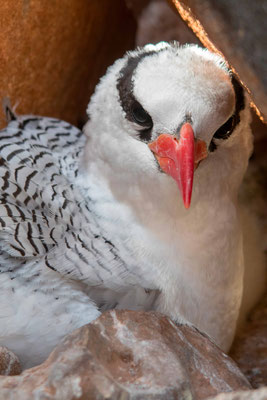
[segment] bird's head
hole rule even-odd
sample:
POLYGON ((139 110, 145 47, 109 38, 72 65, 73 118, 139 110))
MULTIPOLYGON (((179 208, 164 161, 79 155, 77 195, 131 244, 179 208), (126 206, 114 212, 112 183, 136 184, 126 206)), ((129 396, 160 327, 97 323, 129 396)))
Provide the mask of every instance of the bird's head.
POLYGON ((86 162, 98 165, 109 178, 111 186, 118 184, 123 192, 128 194, 138 186, 151 190, 152 186, 158 192, 176 192, 178 187, 185 207, 189 209, 193 184, 197 186, 197 174, 204 164, 210 163, 210 168, 217 168, 212 162, 223 148, 230 152, 232 147, 237 143, 236 135, 240 135, 240 115, 245 106, 243 89, 220 57, 194 45, 180 46, 176 43, 169 44, 162 42, 156 45, 148 45, 141 49, 127 53, 123 58, 116 61, 99 83, 88 107, 89 120, 84 130, 88 138, 85 154, 86 162))

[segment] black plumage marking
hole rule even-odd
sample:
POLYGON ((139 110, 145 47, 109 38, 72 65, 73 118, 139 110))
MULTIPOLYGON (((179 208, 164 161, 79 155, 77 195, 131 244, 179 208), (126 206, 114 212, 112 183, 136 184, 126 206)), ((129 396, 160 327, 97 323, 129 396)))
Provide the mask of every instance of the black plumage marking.
POLYGON ((60 217, 63 218, 63 214, 62 209, 60 206, 58 210, 59 211, 60 217))
POLYGON ((65 189, 62 193, 63 199, 64 197, 64 202, 62 206, 62 209, 66 209, 67 205, 71 202, 66 198, 66 191, 65 189))
POLYGON ((24 186, 24 190, 27 192, 31 179, 39 172, 36 170, 35 169, 32 173, 27 176, 24 186))
POLYGON ((244 90, 242 86, 234 74, 232 77, 232 83, 235 93, 235 110, 233 114, 215 133, 209 146, 209 151, 212 152, 217 149, 217 144, 213 140, 216 139, 224 140, 228 139, 240 121, 240 113, 245 107, 245 103, 244 90))
POLYGON ((19 213, 22 220, 23 221, 27 220, 26 219, 25 215, 22 210, 19 206, 15 205, 16 208, 19 213))
POLYGON ((140 125, 144 129, 138 130, 139 134, 141 140, 148 141, 151 139, 151 131, 153 127, 153 122, 150 116, 147 112, 137 100, 134 96, 133 91, 133 76, 136 69, 139 63, 146 57, 157 53, 154 50, 149 52, 145 52, 135 57, 129 57, 126 65, 121 69, 119 78, 117 82, 117 89, 119 93, 120 102, 123 109, 125 113, 126 117, 130 122, 134 122, 140 125), (142 114, 144 111, 146 117, 141 124, 135 116, 135 110, 142 110, 142 114))
POLYGON ((57 244, 57 241, 54 239, 53 234, 53 233, 55 229, 55 227, 53 227, 50 232, 49 235, 51 239, 52 239, 55 244, 57 244))
POLYGON ((71 247, 68 242, 66 236, 64 240, 66 245, 68 249, 71 249, 71 247))
MULTIPOLYGON (((39 232, 40 238, 43 238, 43 231, 41 225, 39 223, 35 226, 37 226, 39 232)), ((41 240, 41 242, 46 252, 48 252, 49 249, 48 248, 44 241, 45 240, 41 240)))
POLYGON ((47 151, 42 151, 37 155, 35 156, 33 160, 33 164, 36 164, 37 161, 45 155, 51 155, 51 153, 47 151))
POLYGON ((13 192, 12 195, 14 198, 18 198, 17 197, 22 191, 19 185, 16 184, 16 189, 17 187, 16 191, 13 192))
POLYGON ((7 157, 7 161, 10 161, 12 158, 21 153, 24 152, 24 149, 17 149, 10 153, 9 154, 7 157))
POLYGON ((25 200, 23 202, 25 206, 27 206, 31 199, 30 195, 29 197, 28 195, 25 200))
POLYGON ((27 238, 29 241, 31 245, 37 254, 33 254, 35 255, 39 254, 39 251, 37 246, 36 246, 32 237, 32 233, 33 233, 31 224, 29 221, 28 223, 27 226, 28 224, 27 238))
POLYGON ((38 192, 37 191, 33 194, 32 199, 35 200, 38 198, 38 192))
MULTIPOLYGON (((20 137, 22 135, 22 131, 20 129, 17 133, 12 135, 12 138, 16 137, 20 137)), ((0 141, 5 140, 10 140, 10 135, 6 136, 0 136, 0 141)))
POLYGON ((11 247, 21 254, 21 256, 25 256, 25 251, 22 249, 17 247, 11 243, 10 242, 10 247, 11 247))
POLYGON ((25 119, 21 122, 21 126, 23 130, 29 123, 34 122, 39 122, 40 120, 40 118, 33 117, 35 118, 29 118, 25 119))
MULTIPOLYGON (((79 235, 77 235, 77 237, 81 244, 83 249, 84 249, 90 254, 92 253, 91 249, 89 249, 82 239, 81 239, 79 235)), ((103 280, 100 276, 98 272, 94 267, 95 266, 91 265, 98 279, 102 282, 103 282, 103 280)), ((100 265, 101 266, 99 262, 98 260, 98 265, 100 265)))
POLYGON ((70 135, 68 131, 67 133, 64 132, 60 133, 62 132, 58 132, 58 134, 57 132, 55 136, 58 138, 58 137, 62 137, 63 136, 64 137, 65 135, 65 137, 70 135))
POLYGON ((35 210, 32 210, 32 220, 35 224, 37 221, 37 219, 35 210))
POLYGON ((13 214, 9 206, 10 205, 4 204, 4 206, 6 209, 6 210, 8 217, 12 218, 13 220, 13 214))
POLYGON ((53 202, 54 200, 54 199, 57 194, 55 190, 55 189, 57 186, 57 184, 54 184, 50 187, 52 187, 53 193, 51 199, 53 202))
POLYGON ((6 171, 6 172, 2 179, 3 179, 4 183, 3 187, 2 185, 2 190, 4 191, 9 187, 9 183, 8 178, 9 180, 10 175, 9 171, 6 171))
POLYGON ((43 131, 37 134, 37 138, 40 139, 40 137, 47 134, 47 132, 45 131, 43 131))
POLYGON ((114 275, 113 274, 112 270, 111 270, 104 266, 104 264, 99 260, 103 258, 103 254, 97 249, 96 248, 94 245, 92 239, 91 242, 91 252, 94 252, 96 256, 97 255, 101 257, 96 257, 98 265, 102 268, 108 272, 109 272, 110 275, 114 275))
MULTIPOLYGON (((74 265, 75 269, 79 272, 80 276, 83 276, 83 273, 82 273, 79 265, 72 260, 74 259, 69 258, 67 253, 66 255, 65 253, 65 259, 66 257, 67 261, 69 261, 71 265, 74 265)), ((72 248, 72 252, 76 252, 73 250, 72 248)))
POLYGON ((82 261, 87 265, 88 265, 88 261, 84 255, 80 252, 77 246, 77 244, 75 244, 74 247, 76 253, 81 260, 82 261))
POLYGON ((0 223, 3 229, 6 225, 6 224, 2 218, 0 216, 0 223))
MULTIPOLYGON (((51 175, 50 182, 53 182, 55 177, 60 176, 58 173, 54 173, 51 175)), ((52 187, 55 186, 57 185, 52 185, 52 187)))
POLYGON ((32 161, 33 160, 29 157, 25 157, 25 158, 20 160, 20 164, 25 164, 32 161))
POLYGON ((56 272, 58 271, 48 262, 48 260, 47 255, 45 258, 45 263, 48 268, 56 272))
POLYGON ((26 167, 23 165, 20 166, 15 169, 15 177, 16 183, 18 180, 18 172, 22 169, 26 167))
MULTIPOLYGON (((14 143, 10 142, 11 143, 7 143, 1 146, 0 145, 0 150, 1 152, 4 148, 14 145, 14 143)), ((10 137, 7 138, 10 139, 10 137)))
POLYGON ((54 163, 52 162, 50 162, 46 164, 44 168, 47 169, 54 166, 54 163))
POLYGON ((59 142, 59 138, 57 137, 51 139, 50 138, 48 142, 50 143, 59 142))
POLYGON ((49 222, 46 216, 42 211, 41 213, 42 217, 45 222, 46 222, 47 226, 49 226, 49 222))
POLYGON ((15 231, 14 237, 16 241, 21 247, 21 248, 25 249, 25 248, 19 239, 19 232, 20 224, 17 224, 15 231))

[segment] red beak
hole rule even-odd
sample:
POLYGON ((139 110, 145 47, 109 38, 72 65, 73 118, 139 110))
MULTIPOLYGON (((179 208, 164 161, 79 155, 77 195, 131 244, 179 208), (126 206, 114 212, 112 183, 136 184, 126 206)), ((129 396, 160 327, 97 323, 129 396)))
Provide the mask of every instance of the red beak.
POLYGON ((193 128, 189 123, 185 123, 180 130, 180 137, 179 141, 171 135, 167 134, 162 134, 153 142, 148 145, 150 150, 154 152, 160 166, 163 171, 172 177, 176 181, 183 198, 184 205, 187 210, 190 206, 192 193, 194 171, 200 161, 207 157, 207 149, 205 141, 195 141, 193 128))

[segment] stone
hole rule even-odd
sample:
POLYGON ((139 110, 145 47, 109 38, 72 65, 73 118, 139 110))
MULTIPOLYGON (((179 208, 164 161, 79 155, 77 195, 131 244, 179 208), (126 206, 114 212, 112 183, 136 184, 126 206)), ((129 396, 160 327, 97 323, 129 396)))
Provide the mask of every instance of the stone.
POLYGON ((242 0, 237 3, 236 0, 169 0, 177 9, 181 16, 195 32, 204 45, 214 51, 219 50, 225 57, 228 62, 237 72, 242 82, 247 86, 250 91, 253 102, 261 112, 263 118, 267 121, 267 78, 266 67, 267 63, 266 40, 266 29, 267 3, 263 1, 242 0))
POLYGON ((231 356, 237 363, 240 368, 247 377, 253 387, 256 388, 267 385, 267 294, 252 313, 245 329, 238 335, 233 344, 231 352, 231 356))
POLYGON ((208 400, 267 400, 267 387, 256 390, 250 391, 241 391, 229 393, 223 393, 211 398, 207 399, 208 400))
POLYGON ((49 3, 39 0, 26 0, 22 1, 10 0, 2 0, 0 18, 0 52, 1 56, 0 69, 0 127, 5 126, 5 117, 3 116, 1 104, 4 97, 9 98, 12 106, 17 106, 16 110, 18 114, 36 114, 64 119, 80 127, 86 119, 85 111, 91 95, 98 80, 104 74, 107 67, 124 54, 126 50, 134 47, 136 25, 132 15, 126 6, 124 0, 103 0, 99 1, 73 0, 55 0, 49 3))
POLYGON ((143 10, 138 19, 138 26, 136 36, 136 44, 141 47, 147 43, 156 43, 162 41, 170 41, 177 40, 180 44, 191 43, 195 43, 199 44, 199 40, 197 38, 184 22, 181 18, 177 18, 177 14, 169 5, 165 0, 153 0, 143 10))
POLYGON ((18 358, 13 352, 8 349, 4 347, 0 346, 0 375, 4 375, 8 376, 19 375, 21 372, 21 367, 20 362, 18 358))
POLYGON ((250 389, 249 383, 231 359, 216 347, 207 337, 191 326, 181 325, 176 325, 167 317, 155 312, 149 312, 117 310, 112 310, 104 313, 94 322, 75 331, 64 339, 51 354, 47 360, 41 365, 25 371, 17 377, 0 377, 0 400, 33 400, 116 399, 187 400, 191 399, 200 400, 219 393, 245 389, 250 389))

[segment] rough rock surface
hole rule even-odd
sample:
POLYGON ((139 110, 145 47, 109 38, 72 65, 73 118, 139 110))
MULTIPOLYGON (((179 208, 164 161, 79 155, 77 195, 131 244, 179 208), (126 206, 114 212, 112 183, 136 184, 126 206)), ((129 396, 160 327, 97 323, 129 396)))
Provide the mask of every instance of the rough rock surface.
POLYGON ((200 400, 219 393, 250 388, 250 385, 232 360, 218 349, 208 338, 200 333, 194 328, 187 326, 177 326, 169 319, 163 315, 152 312, 141 312, 114 310, 105 313, 93 323, 85 326, 67 336, 61 344, 54 350, 46 361, 41 365, 25 371, 18 377, 0 377, 0 400, 28 400, 32 399, 36 400, 109 399, 166 399, 171 400, 175 399, 184 400, 189 399, 200 400))
POLYGON ((126 50, 134 47, 135 25, 134 19, 125 4, 124 0, 95 0, 91 1, 81 0, 56 0, 52 1, 34 0, 1 0, 0 27, 0 126, 5 126, 5 118, 3 117, 1 104, 4 97, 9 97, 11 102, 12 106, 18 106, 16 111, 20 114, 36 114, 57 117, 64 119, 74 124, 81 123, 91 94, 99 78, 104 74, 106 69, 116 58, 121 57, 126 50))
POLYGON ((208 400, 267 400, 267 387, 256 390, 250 391, 241 391, 229 393, 223 393, 211 398, 207 399, 208 400))
POLYGON ((137 19, 138 24, 136 36, 136 46, 142 46, 148 43, 156 43, 162 41, 167 41, 178 40, 181 44, 188 43, 200 43, 197 38, 184 22, 183 20, 177 17, 177 12, 164 0, 152 0, 148 2, 147 0, 126 0, 127 3, 137 19))
MULTIPOLYGON (((255 389, 263 385, 267 385, 267 294, 259 305, 252 314, 246 328, 236 339, 233 345, 231 353, 232 358, 236 361, 240 368, 247 377, 255 389)), ((267 388, 266 390, 266 400, 267 398, 267 388)))
POLYGON ((21 366, 18 358, 13 352, 8 349, 4 347, 0 346, 0 375, 4 375, 8 376, 19 375, 21 372, 21 366))

